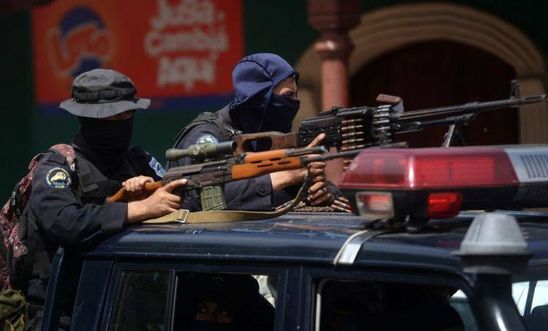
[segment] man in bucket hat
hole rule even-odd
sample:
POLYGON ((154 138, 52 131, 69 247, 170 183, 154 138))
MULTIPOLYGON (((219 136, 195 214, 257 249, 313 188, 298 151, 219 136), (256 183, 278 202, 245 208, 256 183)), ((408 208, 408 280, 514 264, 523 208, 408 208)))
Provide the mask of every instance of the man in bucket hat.
MULTIPOLYGON (((74 79, 71 99, 62 102, 59 107, 78 117, 80 128, 73 139, 71 145, 75 152, 75 162, 71 162, 69 153, 50 150, 40 159, 33 176, 28 215, 37 223, 43 245, 42 249, 51 258, 59 246, 65 247, 65 253, 75 252, 90 246, 99 239, 121 230, 123 226, 150 218, 162 216, 178 209, 182 198, 172 193, 174 188, 187 184, 184 179, 171 182, 145 199, 128 203, 109 203, 104 200, 124 186, 130 191, 141 191, 146 181, 160 179, 164 172, 160 164, 148 153, 137 147, 130 147, 133 125, 134 110, 149 108, 150 100, 137 97, 134 83, 126 76, 114 70, 96 69, 81 74, 74 79)), ((47 275, 36 275, 29 285, 27 294, 31 302, 41 301, 47 275)))

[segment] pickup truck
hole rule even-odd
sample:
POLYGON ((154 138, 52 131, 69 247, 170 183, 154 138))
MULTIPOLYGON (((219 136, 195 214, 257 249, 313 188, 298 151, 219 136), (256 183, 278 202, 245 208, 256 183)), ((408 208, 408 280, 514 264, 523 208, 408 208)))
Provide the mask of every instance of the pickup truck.
MULTIPOLYGON (((420 233, 395 232, 371 229, 368 222, 357 216, 332 213, 296 213, 269 220, 201 225, 177 224, 134 226, 102 242, 92 250, 81 255, 82 266, 72 307, 72 330, 187 330, 188 320, 197 312, 188 304, 200 289, 191 285, 197 275, 214 275, 267 276, 273 317, 266 321, 269 330, 365 330, 364 325, 375 325, 374 330, 479 330, 495 330, 488 327, 497 322, 501 308, 509 326, 517 316, 531 330, 544 330, 548 322, 548 215, 525 213, 515 214, 532 253, 526 272, 514 275, 511 287, 514 301, 503 296, 504 288, 494 294, 477 284, 477 274, 463 271, 457 252, 474 214, 464 214, 448 220, 431 222, 431 228, 420 233)), ((70 278, 74 276, 68 252, 59 251, 56 257, 50 280, 43 330, 56 330, 70 278)), ((269 314, 258 313, 246 317, 250 319, 269 314)))
MULTIPOLYGON (((381 330, 489 330, 546 330, 548 323, 548 213, 541 210, 523 210, 528 200, 536 207, 546 203, 546 175, 538 175, 535 180, 526 180, 518 168, 506 186, 503 177, 513 172, 500 170, 500 153, 496 151, 496 163, 485 156, 493 151, 485 149, 461 153, 455 162, 438 155, 432 158, 434 169, 409 168, 425 163, 419 159, 430 152, 422 150, 408 159, 394 161, 394 155, 408 155, 390 151, 384 169, 375 150, 359 156, 371 160, 366 168, 352 163, 341 186, 353 202, 356 214, 330 213, 290 213, 277 218, 241 222, 188 224, 183 221, 166 224, 146 224, 131 226, 84 252, 60 249, 55 257, 49 283, 42 330, 57 330, 68 307, 72 316, 71 330, 95 330, 265 330, 324 331, 381 330), (207 328, 198 323, 209 310, 203 302, 217 303, 216 328, 207 328), (463 158, 475 168, 473 172, 457 161, 463 158), (397 179, 398 170, 411 178, 397 179), (436 185, 424 179, 433 174, 436 185), (484 185, 485 180, 496 181, 497 185, 484 185), (496 208, 495 200, 505 205, 496 208), (499 169, 495 175, 488 167, 499 169), (478 175, 470 180, 469 173, 478 175)), ((523 151, 522 155, 547 153, 534 149, 523 151)), ((505 151, 516 158, 516 151, 505 151)))

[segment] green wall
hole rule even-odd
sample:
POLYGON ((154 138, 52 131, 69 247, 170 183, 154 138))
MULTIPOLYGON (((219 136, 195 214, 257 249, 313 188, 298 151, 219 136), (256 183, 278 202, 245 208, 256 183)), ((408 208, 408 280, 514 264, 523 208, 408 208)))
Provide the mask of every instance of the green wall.
POLYGON ((264 1, 248 0, 244 2, 244 22, 245 48, 247 54, 257 52, 271 52, 279 54, 291 63, 296 63, 304 50, 305 51, 319 34, 307 24, 307 2, 303 0, 298 1, 292 0, 264 1))
MULTIPOLYGON (((32 71, 32 58, 30 16, 28 12, 0 15, 1 41, 4 49, 0 54, 0 109, 3 125, 1 142, 5 157, 0 168, 0 201, 6 198, 16 180, 24 174, 27 161, 35 154, 56 143, 69 141, 78 126, 76 119, 61 112, 55 116, 39 114, 34 110, 32 71)), ((307 0, 243 0, 244 20, 244 42, 246 54, 257 52, 276 52, 292 63, 296 63, 303 51, 308 48, 319 34, 308 25, 306 14, 307 0)), ((548 1, 538 0, 519 1, 505 0, 460 0, 455 2, 490 12, 512 23, 530 37, 543 52, 548 49, 548 37, 545 20, 548 12, 548 1)), ((137 115, 134 142, 152 152, 163 163, 163 152, 170 144, 175 133, 199 112, 216 108, 174 109, 154 112, 142 112, 137 115)), ((362 0, 362 9, 369 11, 385 6, 406 3, 415 3, 420 1, 372 0, 362 0)))
POLYGON ((31 50, 29 46, 30 32, 28 28, 29 22, 29 15, 23 12, 0 17, 0 45, 2 45, 2 52, 0 52, 0 107, 1 129, 0 142, 3 156, 0 168, 0 201, 4 201, 12 189, 17 177, 24 175, 29 160, 32 156, 31 148, 30 121, 30 116, 33 106, 32 100, 33 94, 32 85, 32 67, 30 66, 31 50))

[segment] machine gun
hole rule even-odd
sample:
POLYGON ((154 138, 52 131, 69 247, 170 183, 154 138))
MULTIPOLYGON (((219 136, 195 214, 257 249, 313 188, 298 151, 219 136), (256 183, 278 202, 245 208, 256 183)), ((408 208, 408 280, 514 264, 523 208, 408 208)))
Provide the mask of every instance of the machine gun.
POLYGON ((207 188, 214 188, 228 182, 256 177, 278 171, 298 169, 306 167, 311 163, 330 160, 335 158, 356 156, 361 150, 356 150, 337 153, 327 153, 327 149, 322 146, 307 148, 281 149, 255 153, 251 152, 240 154, 232 155, 236 142, 229 141, 218 144, 202 144, 192 145, 187 149, 170 149, 166 151, 166 157, 173 161, 182 157, 207 158, 222 157, 222 159, 209 162, 199 163, 169 168, 162 180, 145 184, 143 195, 137 196, 123 188, 107 199, 108 202, 124 202, 142 199, 161 187, 174 180, 182 178, 188 179, 187 185, 181 188, 181 192, 193 190, 198 190, 202 198, 202 210, 222 209, 226 207, 222 190, 220 196, 216 190, 212 194, 207 188))
POLYGON ((377 100, 384 104, 377 107, 334 108, 317 116, 303 120, 298 131, 285 134, 278 132, 267 132, 237 135, 233 138, 237 145, 236 152, 240 153, 250 150, 252 141, 270 141, 272 149, 301 147, 306 146, 321 133, 325 133, 326 137, 321 143, 327 147, 334 147, 339 151, 344 151, 377 146, 390 145, 395 134, 422 130, 423 128, 442 125, 450 125, 445 141, 443 146, 449 146, 454 132, 455 125, 470 123, 479 112, 518 106, 546 101, 546 95, 516 96, 507 99, 483 102, 472 102, 460 105, 413 111, 404 112, 402 99, 398 97, 380 94, 377 100))

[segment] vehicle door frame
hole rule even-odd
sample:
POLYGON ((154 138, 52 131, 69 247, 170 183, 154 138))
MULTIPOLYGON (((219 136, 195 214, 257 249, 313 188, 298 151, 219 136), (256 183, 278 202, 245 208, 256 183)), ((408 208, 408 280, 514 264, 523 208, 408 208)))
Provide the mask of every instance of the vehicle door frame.
POLYGON ((399 267, 392 267, 369 265, 365 267, 361 266, 350 266, 346 267, 336 266, 331 266, 328 268, 308 267, 303 270, 303 278, 306 280, 304 286, 308 287, 306 303, 310 306, 307 310, 310 314, 303 318, 301 330, 316 331, 316 314, 321 312, 316 312, 316 291, 314 281, 323 279, 338 280, 359 280, 388 283, 423 285, 448 286, 457 288, 463 291, 467 297, 476 323, 477 325, 477 318, 475 310, 472 305, 474 300, 470 279, 465 277, 461 274, 448 271, 442 271, 434 269, 399 267))
POLYGON ((292 291, 292 287, 288 279, 292 273, 289 269, 261 262, 256 263, 239 261, 232 262, 204 261, 173 259, 136 260, 132 259, 119 260, 114 263, 109 282, 108 293, 103 310, 101 315, 100 330, 108 330, 108 328, 122 277, 122 272, 127 271, 168 271, 170 274, 168 289, 168 296, 166 304, 166 308, 170 313, 170 317, 166 325, 166 330, 171 330, 173 327, 175 307, 175 299, 177 279, 177 275, 184 272, 207 273, 230 273, 256 275, 275 274, 278 276, 278 295, 276 303, 274 326, 274 330, 279 331, 288 330, 284 329, 286 317, 287 307, 291 307, 286 301, 286 297, 287 293, 292 291))

